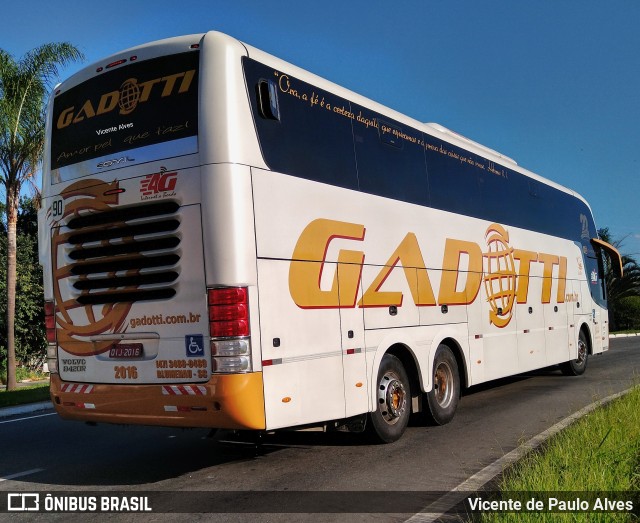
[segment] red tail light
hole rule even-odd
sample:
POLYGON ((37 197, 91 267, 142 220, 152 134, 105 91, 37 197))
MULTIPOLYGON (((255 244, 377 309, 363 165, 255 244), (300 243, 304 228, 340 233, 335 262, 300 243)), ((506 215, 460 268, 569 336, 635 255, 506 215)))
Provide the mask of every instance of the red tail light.
POLYGON ((245 304, 236 304, 232 305, 217 305, 209 307, 210 321, 232 321, 241 318, 247 318, 248 316, 245 304))
POLYGON ((209 305, 237 304, 241 303, 246 304, 248 300, 247 287, 230 287, 228 288, 216 288, 208 290, 209 305))
POLYGON ((45 318, 45 322, 47 342, 51 344, 56 343, 56 325, 55 310, 55 306, 53 302, 45 302, 44 306, 45 318))
POLYGON ((250 335, 248 311, 248 295, 247 288, 243 287, 208 289, 209 316, 210 334, 212 338, 229 337, 245 337, 250 335))

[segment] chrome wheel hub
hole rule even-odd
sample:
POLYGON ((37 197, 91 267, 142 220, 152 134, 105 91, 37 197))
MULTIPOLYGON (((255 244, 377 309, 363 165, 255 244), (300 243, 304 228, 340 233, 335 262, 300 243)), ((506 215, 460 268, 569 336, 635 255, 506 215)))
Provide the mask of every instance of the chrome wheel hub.
POLYGON ((393 425, 401 418, 407 407, 407 396, 405 388, 403 384, 395 373, 391 372, 387 372, 380 380, 378 392, 378 408, 384 420, 389 424, 393 425))
POLYGON ((587 346, 585 342, 581 339, 579 339, 578 344, 578 353, 576 362, 581 365, 585 362, 587 355, 587 346))
POLYGON ((448 363, 443 361, 439 363, 435 369, 434 376, 434 393, 437 403, 443 408, 447 408, 451 403, 454 391, 453 389, 454 379, 452 370, 448 363))

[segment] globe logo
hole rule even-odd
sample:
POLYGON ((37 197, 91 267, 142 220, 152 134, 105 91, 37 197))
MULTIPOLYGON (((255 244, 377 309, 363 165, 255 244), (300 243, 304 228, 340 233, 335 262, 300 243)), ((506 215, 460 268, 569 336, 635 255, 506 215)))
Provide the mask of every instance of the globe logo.
MULTIPOLYGON (((55 227, 52 237, 53 292, 56 305, 57 342, 59 346, 69 354, 85 357, 105 352, 113 345, 113 340, 91 341, 92 337, 105 333, 118 333, 126 331, 125 320, 131 308, 131 303, 118 303, 103 306, 81 305, 76 300, 78 294, 69 278, 73 278, 68 255, 70 248, 69 238, 76 232, 72 230, 65 232, 63 227, 55 227)), ((65 201, 63 218, 76 216, 85 211, 105 212, 113 209, 119 202, 118 192, 114 192, 118 187, 118 181, 110 182, 93 179, 85 179, 69 185, 62 194, 65 201)))
POLYGON ((118 104, 120 108, 120 114, 124 115, 133 112, 137 106, 140 98, 140 90, 136 78, 131 78, 122 83, 120 90, 120 95, 118 104))
POLYGON ((485 234, 488 250, 483 256, 485 260, 484 283, 488 302, 490 306, 489 318, 491 323, 500 328, 507 326, 512 317, 516 294, 516 286, 517 276, 513 254, 513 248, 509 246, 509 233, 501 226, 495 223, 489 226, 485 234))

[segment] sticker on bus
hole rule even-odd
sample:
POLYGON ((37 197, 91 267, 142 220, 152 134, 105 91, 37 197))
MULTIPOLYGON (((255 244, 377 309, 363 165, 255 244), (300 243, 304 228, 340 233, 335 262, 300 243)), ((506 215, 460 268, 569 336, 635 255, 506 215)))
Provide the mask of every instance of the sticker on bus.
POLYGON ((204 357, 205 353, 204 348, 204 338, 202 334, 194 334, 185 336, 186 357, 204 357))

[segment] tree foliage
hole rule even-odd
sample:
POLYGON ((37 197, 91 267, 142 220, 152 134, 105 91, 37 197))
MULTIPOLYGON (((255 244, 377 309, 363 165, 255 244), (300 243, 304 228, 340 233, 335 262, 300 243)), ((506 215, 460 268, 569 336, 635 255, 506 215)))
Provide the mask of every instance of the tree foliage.
MULTIPOLYGON (((16 358, 20 364, 35 369, 43 362, 46 349, 44 322, 43 297, 42 270, 38 262, 37 231, 37 211, 33 199, 23 198, 20 203, 17 227, 17 274, 15 326, 16 358)), ((0 369, 6 370, 7 351, 6 318, 7 291, 6 284, 6 270, 7 238, 3 234, 0 238, 0 369)), ((5 231, 5 224, 0 222, 0 230, 5 231)))
MULTIPOLYGON (((611 268, 609 260, 605 257, 605 276, 609 314, 610 330, 615 330, 640 328, 640 317, 634 315, 638 311, 636 298, 640 297, 640 267, 635 259, 630 256, 622 255, 623 275, 620 279, 611 268)), ((613 240, 608 227, 598 230, 600 238, 620 250, 623 240, 613 240)))
POLYGON ((11 391, 15 386, 16 343, 15 339, 17 268, 17 226, 19 202, 22 187, 25 182, 33 179, 41 162, 45 135, 45 100, 54 80, 58 77, 59 68, 82 58, 80 51, 69 43, 49 43, 28 52, 21 60, 16 60, 8 53, 0 49, 0 184, 4 187, 5 197, 6 234, 5 251, 6 265, 6 331, 7 369, 7 388, 11 391))
POLYGON ((620 300, 620 304, 617 315, 618 327, 622 330, 640 330, 640 296, 628 296, 620 300))

